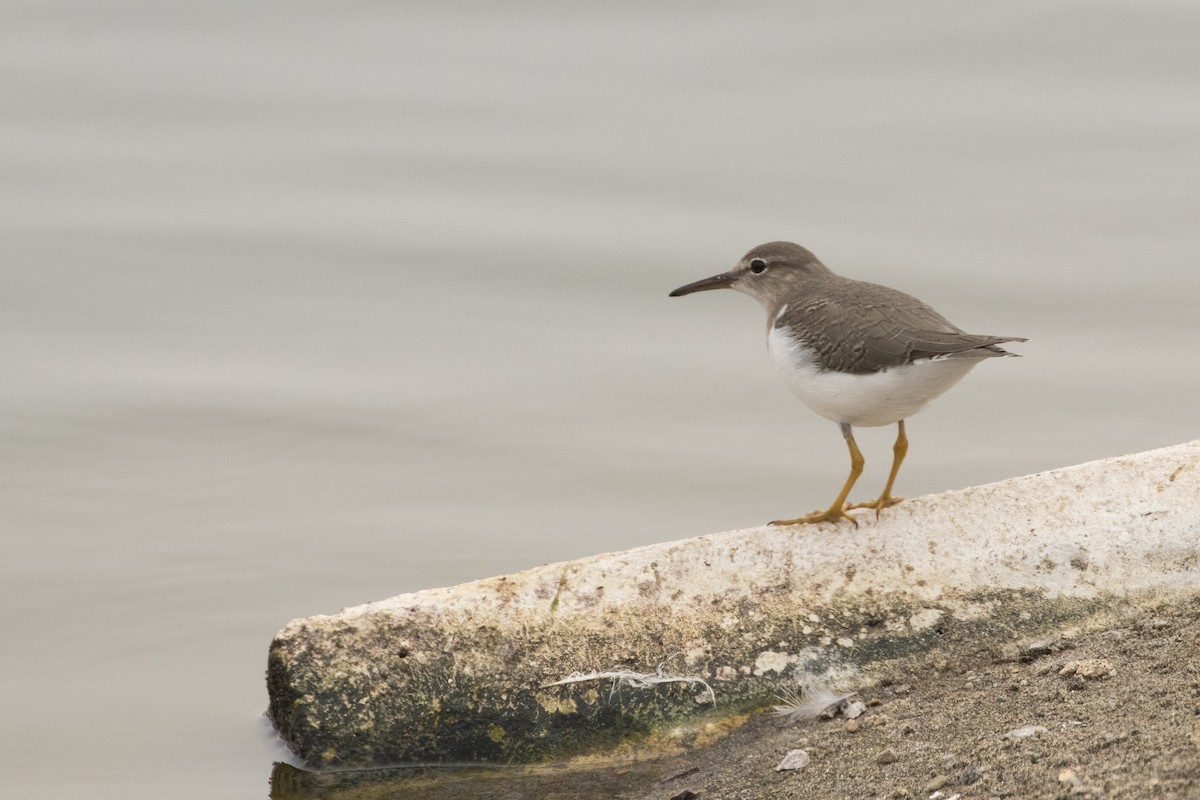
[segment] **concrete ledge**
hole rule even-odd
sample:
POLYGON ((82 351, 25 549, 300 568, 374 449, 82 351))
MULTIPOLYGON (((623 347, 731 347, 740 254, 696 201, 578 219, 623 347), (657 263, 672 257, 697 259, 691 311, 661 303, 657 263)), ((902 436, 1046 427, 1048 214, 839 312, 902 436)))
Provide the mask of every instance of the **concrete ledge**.
POLYGON ((948 643, 1002 640, 1146 591, 1193 593, 1200 584, 1200 447, 1200 441, 904 502, 861 524, 748 529, 540 567, 508 576, 405 595, 323 616, 292 621, 272 642, 268 664, 269 714, 286 742, 310 767, 378 766, 422 760, 542 761, 655 738, 667 746, 691 744, 720 732, 718 720, 770 702, 801 673, 846 675, 948 643), (702 678, 713 691, 695 682, 664 683, 641 691, 596 681, 547 686, 574 673, 622 669, 651 674, 661 665, 664 673, 702 678))

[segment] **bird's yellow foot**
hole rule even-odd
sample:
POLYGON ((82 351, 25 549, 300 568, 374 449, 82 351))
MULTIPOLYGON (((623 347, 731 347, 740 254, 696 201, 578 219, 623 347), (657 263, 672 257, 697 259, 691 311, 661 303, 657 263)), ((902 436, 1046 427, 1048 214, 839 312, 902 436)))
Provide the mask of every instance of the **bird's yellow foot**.
POLYGON ((877 499, 857 504, 849 505, 847 509, 873 508, 876 512, 876 516, 878 519, 881 510, 902 502, 904 498, 891 496, 890 493, 886 493, 877 499))
POLYGON ((854 516, 846 513, 847 508, 834 506, 824 511, 817 511, 805 516, 792 519, 776 520, 768 523, 773 526, 795 525, 826 522, 836 522, 843 519, 848 520, 858 527, 858 523, 854 516))

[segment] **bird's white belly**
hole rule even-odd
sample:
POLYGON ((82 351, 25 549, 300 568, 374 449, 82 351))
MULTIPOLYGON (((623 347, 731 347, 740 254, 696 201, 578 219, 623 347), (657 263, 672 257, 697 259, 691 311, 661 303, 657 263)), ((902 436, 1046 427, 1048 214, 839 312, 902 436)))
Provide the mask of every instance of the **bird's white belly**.
POLYGON ((813 351, 781 329, 772 327, 768 337, 768 347, 785 383, 800 400, 816 413, 833 421, 854 426, 883 426, 906 419, 953 386, 979 362, 975 358, 924 359, 876 373, 852 374, 823 370, 818 367, 813 351))

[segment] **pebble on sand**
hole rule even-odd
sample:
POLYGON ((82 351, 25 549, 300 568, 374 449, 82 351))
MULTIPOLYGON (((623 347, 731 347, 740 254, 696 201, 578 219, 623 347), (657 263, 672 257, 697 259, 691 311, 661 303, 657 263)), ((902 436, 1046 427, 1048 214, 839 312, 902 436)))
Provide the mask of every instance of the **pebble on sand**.
POLYGON ((1115 666, 1108 659, 1099 658, 1073 660, 1065 664, 1059 672, 1060 676, 1069 676, 1074 675, 1087 679, 1094 679, 1110 677, 1116 674, 1115 666))
POLYGON ((1031 725, 1011 730, 1004 734, 1003 738, 1012 740, 1016 740, 1039 736, 1048 732, 1046 727, 1038 725, 1031 725))
POLYGON ((1068 768, 1063 768, 1059 773, 1057 777, 1058 782, 1071 786, 1076 786, 1081 784, 1081 781, 1078 777, 1076 770, 1068 768))
POLYGON ((842 711, 842 714, 845 718, 853 720, 862 715, 866 710, 866 705, 860 701, 854 701, 846 706, 842 711))
POLYGON ((787 753, 776 768, 776 771, 781 771, 799 769, 806 767, 810 759, 808 752, 802 749, 793 749, 787 753))

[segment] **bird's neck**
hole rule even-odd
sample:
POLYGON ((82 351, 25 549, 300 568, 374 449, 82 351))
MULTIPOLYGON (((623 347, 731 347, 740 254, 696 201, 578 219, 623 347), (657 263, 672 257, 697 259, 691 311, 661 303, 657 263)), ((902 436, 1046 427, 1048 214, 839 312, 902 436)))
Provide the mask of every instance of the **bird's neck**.
POLYGON ((808 302, 822 291, 824 285, 831 280, 836 280, 836 276, 826 270, 818 273, 791 274, 786 282, 769 295, 757 298, 767 313, 767 326, 769 331, 780 317, 798 304, 808 302))

